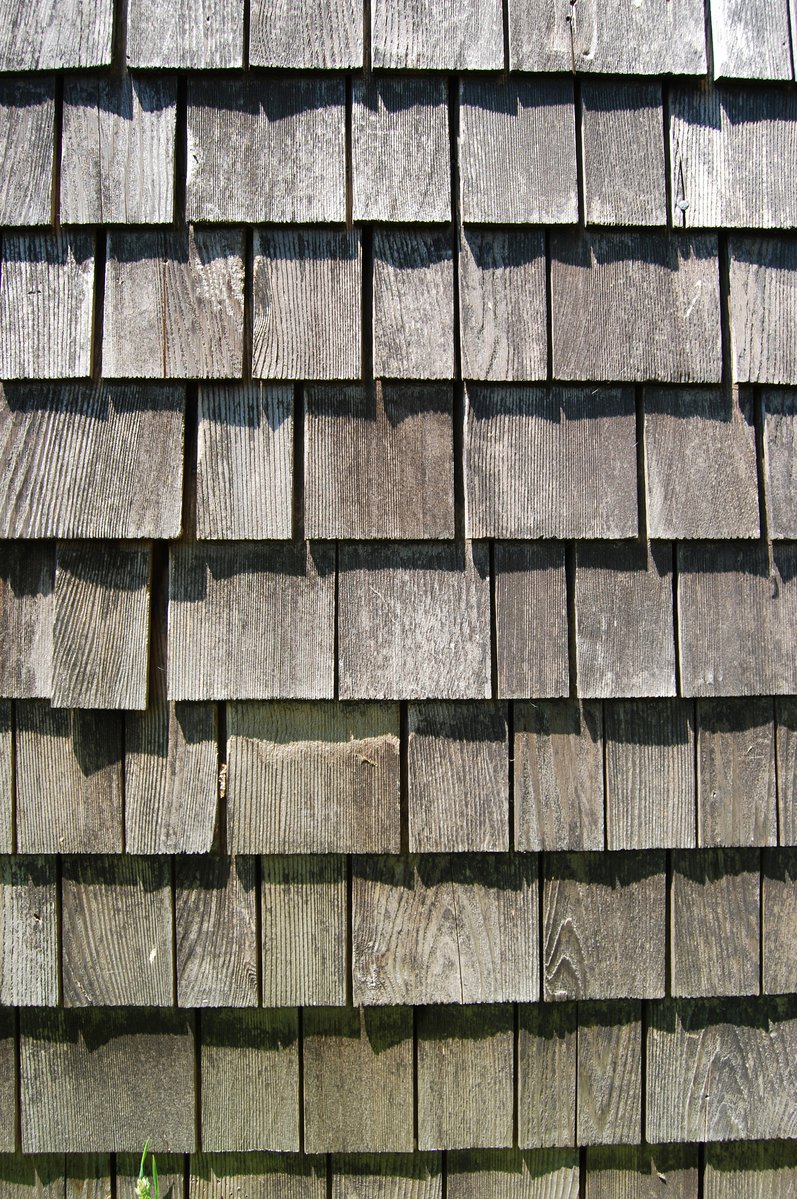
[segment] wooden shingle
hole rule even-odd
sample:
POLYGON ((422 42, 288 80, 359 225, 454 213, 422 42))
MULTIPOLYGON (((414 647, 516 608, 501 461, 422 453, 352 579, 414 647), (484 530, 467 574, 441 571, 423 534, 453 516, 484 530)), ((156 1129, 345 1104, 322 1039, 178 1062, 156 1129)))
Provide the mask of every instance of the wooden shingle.
POLYGON ((564 547, 557 544, 544 545, 519 542, 498 544, 495 549, 495 613, 498 695, 502 698, 523 698, 527 696, 550 698, 566 696, 569 692, 569 677, 565 559, 564 547))
POLYGON ((0 1002, 7 1007, 54 1006, 58 1003, 58 947, 56 866, 53 858, 4 857, 0 858, 0 1002))
POLYGON ((789 846, 797 845, 797 699, 790 697, 775 700, 776 726, 776 765, 778 808, 778 824, 779 844, 789 846))
POLYGON ((548 368, 546 275, 543 234, 533 230, 485 230, 471 227, 461 229, 459 251, 459 300, 462 373, 465 378, 498 382, 544 379, 548 368))
POLYGON ((449 221, 451 214, 451 190, 447 92, 444 81, 427 79, 371 77, 367 82, 354 79, 352 121, 352 214, 355 221, 385 221, 426 222, 449 221))
POLYGON ((604 225, 666 225, 665 164, 663 129, 662 91, 660 84, 633 84, 588 80, 581 87, 582 118, 581 129, 584 165, 585 215, 587 224, 604 225))
POLYGON ((774 7, 765 0, 712 0, 711 16, 712 56, 713 78, 762 79, 793 80, 792 50, 790 39, 789 6, 774 7))
POLYGON ((279 379, 358 379, 361 368, 361 298, 362 252, 359 232, 293 229, 257 230, 254 249, 253 374, 256 378, 279 379))
MULTIPOLYGON (((12 1127, 10 1144, 0 1157, 0 1184, 7 1199, 65 1199, 64 1156, 40 1154, 32 1156, 14 1152, 14 1136, 12 1127)), ((13 1066, 8 1076, 13 1080, 13 1066)), ((12 1109, 17 1105, 12 1100, 12 1109)), ((13 1052, 13 1042, 9 1041, 11 1047, 13 1052)))
POLYGON ((188 90, 186 214, 188 221, 282 222, 295 223, 344 221, 345 217, 345 165, 344 120, 345 90, 343 81, 299 78, 285 79, 250 78, 219 81, 191 80, 188 90))
POLYGON ((518 1047, 517 1070, 518 1102, 518 1142, 521 1147, 545 1147, 573 1145, 575 1140, 577 1031, 577 1009, 575 1004, 537 1004, 520 1006, 518 1017, 518 1047))
POLYGON ((78 67, 103 66, 111 63, 114 0, 8 0, 0 33, 0 71, 30 71, 78 67))
POLYGON ((10 701, 0 701, 0 854, 10 854, 13 849, 14 832, 13 828, 14 816, 14 778, 15 736, 12 727, 12 705, 10 701))
POLYGON ((255 860, 250 857, 204 857, 178 858, 175 868, 175 927, 177 1002, 181 1007, 239 1007, 256 1006, 258 1002, 257 885, 255 860))
POLYGON ((702 846, 752 846, 775 845, 777 838, 774 714, 771 699, 703 701, 697 703, 698 731, 698 844, 702 846))
POLYGON ((373 315, 374 373, 376 377, 420 379, 451 379, 454 375, 454 278, 453 249, 449 233, 406 230, 377 230, 374 235, 373 315))
POLYGON ((332 1184, 331 1199, 442 1199, 443 1189, 442 1160, 439 1153, 413 1153, 409 1154, 349 1155, 334 1155, 332 1162, 332 1184))
POLYGON ((765 390, 761 397, 761 413, 763 429, 763 462, 768 530, 770 537, 790 539, 797 537, 797 427, 797 392, 790 390, 765 390))
POLYGON ((579 1004, 576 1143, 583 1146, 622 1144, 637 1144, 641 1138, 642 1097, 641 1048, 642 1044, 641 1003, 596 1004, 579 1004))
POLYGON ((244 6, 241 0, 165 0, 130 0, 127 16, 127 65, 136 68, 151 68, 160 67, 190 69, 239 67, 243 65, 244 35, 244 6))
POLYGON ((578 218, 574 101, 572 81, 555 79, 503 82, 466 78, 460 85, 460 180, 462 221, 477 223, 575 223, 578 218))
POLYGON ((792 1142, 762 1142, 707 1145, 705 1156, 704 1193, 705 1199, 793 1199, 797 1191, 797 1146, 792 1142))
POLYGON ((51 221, 54 142, 54 83, 51 79, 0 81, 0 226, 47 225, 51 221))
POLYGON ((636 472, 635 400, 631 388, 530 387, 526 388, 483 387, 470 383, 466 389, 465 446, 466 532, 468 536, 511 538, 620 538, 636 536, 638 526, 636 472))
POLYGON ((492 1150, 454 1152, 447 1159, 448 1196, 452 1199, 577 1199, 579 1192, 578 1150, 536 1149, 527 1152, 492 1150))
POLYGON ((797 242, 775 237, 746 238, 732 237, 729 242, 731 340, 733 376, 736 382, 784 384, 797 382, 797 343, 790 333, 797 314, 797 242))
POLYGON ((698 1146, 678 1145, 674 1146, 595 1146, 587 1149, 585 1199, 659 1199, 664 1192, 668 1199, 698 1199, 698 1146))
POLYGON ((189 1178, 190 1194, 197 1199, 218 1199, 219 1195, 236 1195, 242 1193, 249 1199, 324 1199, 326 1192, 326 1159, 294 1154, 256 1152, 252 1153, 192 1154, 189 1160, 189 1178))
MULTIPOLYGON (((166 1199, 186 1199, 185 1184, 186 1180, 185 1159, 181 1154, 158 1154, 157 1165, 160 1189, 160 1193, 166 1199)), ((139 1174, 141 1156, 140 1154, 117 1154, 115 1161, 115 1174, 116 1194, 121 1195, 129 1195, 134 1188, 139 1174)))
POLYGON ((47 698, 51 692, 54 561, 54 553, 51 544, 38 545, 5 543, 0 546, 0 695, 11 698, 47 698))
POLYGON ((298 0, 253 0, 249 17, 250 22, 248 55, 251 66, 278 67, 296 69, 340 69, 361 67, 363 60, 363 7, 354 0, 298 0))
POLYGON ((797 918, 797 853, 792 849, 782 850, 765 850, 762 854, 761 887, 761 988, 764 993, 779 994, 794 992, 797 988, 797 952, 793 932, 797 918))
POLYGON ((304 485, 306 535, 311 538, 417 538, 452 538, 454 534, 454 474, 453 395, 450 384, 392 384, 379 382, 374 386, 311 387, 306 390, 304 485))
POLYGON ((111 1191, 112 1164, 110 1154, 90 1154, 70 1155, 64 1159, 64 1177, 65 1195, 72 1199, 104 1199, 111 1191))
POLYGON ((347 999, 347 866, 345 857, 327 854, 322 856, 270 856, 262 858, 262 1001, 265 1006, 294 1006, 343 1005, 347 999))
POLYGON ((419 0, 373 0, 371 7, 371 42, 372 64, 376 68, 451 70, 483 70, 500 69, 504 65, 502 8, 500 0, 419 0))

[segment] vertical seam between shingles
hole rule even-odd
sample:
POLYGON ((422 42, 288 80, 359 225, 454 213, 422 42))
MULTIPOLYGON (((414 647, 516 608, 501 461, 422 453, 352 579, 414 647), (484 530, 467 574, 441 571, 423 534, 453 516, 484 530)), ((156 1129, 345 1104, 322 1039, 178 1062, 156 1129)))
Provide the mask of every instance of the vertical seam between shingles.
POLYGON ((776 831, 776 845, 780 848, 782 840, 781 809, 780 759, 778 743, 779 720, 779 704, 776 697, 772 697, 773 729, 773 756, 774 778, 775 815, 776 831))
MULTIPOLYGON (((581 81, 574 70, 573 82, 576 163, 578 222, 579 229, 583 231, 586 226, 586 183, 583 138, 583 102, 581 81)), ((571 22, 571 38, 573 35, 573 27, 571 22)))
POLYGON ((419 1146, 419 1089, 418 1067, 419 1055, 418 1032, 418 1007, 414 1004, 412 1008, 412 1121, 413 1151, 417 1153, 419 1146))
MULTIPOLYGON (((662 106, 665 182, 665 228, 670 229, 674 228, 674 208, 673 169, 671 143, 670 85, 665 78, 662 82, 662 106)), ((686 226, 686 213, 682 210, 682 224, 686 226)))
POLYGON ((17 823, 18 801, 18 782, 17 778, 18 760, 17 746, 18 724, 17 701, 11 699, 9 706, 10 760, 9 759, 10 777, 10 827, 11 849, 12 854, 18 854, 18 838, 17 823))
POLYGON ((177 870, 175 856, 171 855, 169 859, 170 898, 172 967, 172 1003, 176 1008, 179 1004, 178 946, 177 941, 177 870))
POLYGON ((105 278, 107 262, 107 230, 101 227, 97 229, 95 239, 94 290, 92 314, 91 376, 96 383, 102 379, 102 358, 104 327, 105 278))
POLYGON ((345 82, 344 156, 345 218, 346 229, 350 231, 353 229, 353 84, 351 75, 347 75, 345 82))
POLYGON ((350 1008, 354 1006, 353 995, 353 963, 354 959, 353 946, 353 857, 350 853, 345 856, 346 886, 346 928, 344 1005, 350 1008))
POLYGON ((56 233, 60 227, 60 200, 62 165, 63 135, 64 76, 57 76, 55 81, 54 96, 53 139, 53 157, 51 177, 51 220, 56 233))
POLYGON ((515 807, 516 803, 515 796, 515 706, 514 700, 509 700, 506 705, 507 717, 507 751, 508 755, 507 770, 507 795, 508 799, 507 816, 507 836, 509 852, 514 854, 516 847, 515 807))
POLYGON ((641 543, 646 544, 649 538, 649 533, 647 519, 647 478, 646 459, 645 418, 644 388, 638 384, 635 388, 635 418, 638 522, 637 536, 641 543))
POLYGON ((766 481, 766 469, 764 399, 763 389, 752 385, 750 392, 755 444, 757 489, 759 524, 759 539, 766 547, 771 545, 768 514, 768 491, 766 481))
POLYGON ((298 382, 294 385, 293 454, 292 523, 292 536, 294 541, 303 543, 305 535, 305 425, 306 400, 304 385, 298 382))
POLYGON ((674 673, 675 693, 676 697, 682 697, 681 656, 681 643, 680 620, 678 556, 677 549, 677 542, 672 541, 670 545, 671 563, 671 572, 672 620, 674 659, 674 673))
POLYGON ((512 1070, 512 1149, 517 1152, 519 1146, 519 1103, 518 1086, 519 1064, 519 1005, 516 1001, 512 1006, 513 1015, 512 1070))
POLYGON ((298 1078, 298 1093, 299 1153, 303 1155, 305 1151, 305 1068, 304 1051, 304 1009, 300 1006, 296 1008, 297 1020, 297 1044, 298 1062, 297 1066, 298 1078))
POLYGON ((402 855, 409 853, 409 751, 408 742, 409 732, 408 705, 407 701, 403 700, 399 704, 399 851, 402 855))
POLYGON ((216 826, 214 839, 216 852, 224 856, 228 853, 227 809, 228 747, 227 720, 227 701, 219 701, 216 705, 216 758, 217 766, 216 775, 217 783, 216 806, 216 826))

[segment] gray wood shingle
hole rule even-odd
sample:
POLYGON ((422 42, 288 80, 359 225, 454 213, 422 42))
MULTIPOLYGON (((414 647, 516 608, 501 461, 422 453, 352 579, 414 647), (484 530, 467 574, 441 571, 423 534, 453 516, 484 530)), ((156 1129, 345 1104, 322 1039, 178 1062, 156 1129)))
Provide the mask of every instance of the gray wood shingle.
POLYGON ((52 633, 53 613, 54 557, 53 546, 46 544, 38 545, 5 543, 0 545, 0 695, 11 698, 48 698, 51 692, 53 641, 52 633))
POLYGON ((54 1006, 58 1001, 59 963, 59 940, 57 906, 56 862, 53 858, 36 859, 16 856, 0 858, 0 999, 0 1003, 7 1007, 54 1006))
POLYGON ((0 71, 27 71, 108 65, 111 61, 114 0, 9 0, 4 9, 4 18, 0 32, 0 71))
POLYGON ((332 1199, 391 1199, 400 1195, 410 1199, 442 1199, 443 1187, 442 1156, 438 1152, 388 1155, 337 1155, 333 1157, 332 1199))
POLYGON ((0 81, 0 226, 46 225, 51 221, 55 115, 54 94, 55 88, 53 79, 0 81))
POLYGON ((250 1153, 192 1154, 189 1160, 189 1177, 190 1193, 200 1199, 212 1199, 220 1193, 237 1193, 241 1190, 252 1199, 323 1199, 326 1192, 326 1164, 323 1158, 294 1154, 254 1152, 250 1153))
POLYGON ((797 700, 787 697, 775 699, 776 737, 776 770, 778 809, 778 836, 780 845, 789 846, 797 845, 797 700))
POLYGON ((517 1088, 518 1092, 518 1143, 522 1147, 572 1146, 575 1142, 577 1023, 576 1004, 540 1004, 519 1006, 518 1014, 517 1088))
POLYGON ((763 993, 780 994, 792 992, 797 988, 797 954, 792 931, 797 915, 797 854, 793 849, 785 850, 763 850, 761 857, 761 985, 763 993))
POLYGON ((761 394, 761 411, 763 430, 763 462, 768 532, 773 539, 797 537, 797 392, 790 390, 768 390, 761 394))
POLYGON ((642 1028, 640 1003, 592 1003, 579 1006, 576 1143, 583 1146, 621 1144, 636 1144, 641 1140, 642 1080, 640 1050, 642 1028))
POLYGON ((450 379, 454 377, 454 274, 453 251, 450 234, 408 230, 377 230, 374 235, 373 314, 373 370, 376 377, 420 379, 450 379))
MULTIPOLYGON (((265 1006, 341 1006, 346 1003, 348 966, 346 948, 348 923, 347 862, 342 855, 325 854, 309 856, 270 856, 262 858, 262 1001, 265 1006)), ((348 1085, 348 1080, 340 1079, 341 1085, 348 1085)))
POLYGON ((130 0, 127 16, 127 63, 129 67, 153 68, 158 67, 190 69, 239 67, 243 65, 244 39, 244 6, 241 0, 130 0))
POLYGON ((774 714, 772 699, 748 700, 702 700, 697 702, 698 842, 701 846, 751 846, 774 845, 777 839, 774 714))
POLYGON ((462 373, 465 378, 499 382, 544 379, 548 369, 546 275, 544 237, 539 231, 491 230, 463 228, 460 233, 459 258, 459 300, 462 373))
POLYGON ((660 84, 633 84, 587 80, 581 86, 582 113, 581 132, 582 136, 586 223, 599 225, 666 225, 665 164, 663 129, 662 89, 660 84))
POLYGON ((370 8, 372 65, 378 68, 452 70, 483 70, 500 69, 504 64, 502 6, 498 0, 374 0, 370 8))
POLYGON ((738 382, 783 384, 797 382, 797 342, 792 333, 797 313, 797 242, 777 237, 745 238, 732 236, 728 243, 730 279, 730 299, 732 366, 734 380, 738 382))
POLYGON ((793 80, 793 70, 789 15, 790 5, 775 6, 764 0, 712 0, 711 15, 711 29, 713 56, 712 66, 714 78, 739 78, 793 80))
POLYGON ((503 698, 557 698, 569 694, 569 669, 567 601, 564 546, 556 544, 517 543, 498 543, 495 549, 495 625, 498 697, 503 698))
POLYGON ((707 1145, 705 1156, 704 1185, 704 1199, 734 1199, 739 1195, 749 1195, 755 1199, 790 1199, 797 1184, 797 1155, 794 1142, 747 1142, 747 1143, 707 1145))
POLYGON ((12 730, 12 705, 10 701, 0 701, 0 854, 12 853, 14 834, 13 772, 14 768, 15 740, 12 730))
POLYGON ((297 69, 340 69, 361 67, 363 60, 363 9, 357 0, 271 0, 253 0, 250 12, 249 61, 252 66, 278 67, 297 69))
POLYGON ((196 856, 179 858, 175 867, 175 932, 177 1003, 182 1007, 209 1008, 258 1006, 258 960, 257 911, 258 899, 255 859, 243 856, 229 857, 196 856))
POLYGON ((588 1148, 586 1154, 586 1199, 625 1199, 626 1195, 639 1199, 654 1199, 666 1187, 667 1199, 698 1199, 698 1146, 676 1145, 672 1146, 596 1146, 588 1148))
POLYGON ((540 1149, 525 1152, 484 1150, 453 1152, 447 1160, 447 1175, 451 1199, 528 1199, 577 1199, 579 1183, 578 1150, 540 1149))

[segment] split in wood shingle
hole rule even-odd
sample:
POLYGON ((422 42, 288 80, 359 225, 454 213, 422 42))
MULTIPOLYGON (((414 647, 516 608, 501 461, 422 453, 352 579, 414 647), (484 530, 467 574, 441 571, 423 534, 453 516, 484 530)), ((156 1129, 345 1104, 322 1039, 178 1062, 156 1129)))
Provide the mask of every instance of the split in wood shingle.
POLYGON ((157 67, 191 69, 242 67, 243 63, 244 39, 244 0, 129 0, 127 16, 127 64, 131 67, 157 67))
MULTIPOLYGON (((0 1003, 7 1007, 54 1006, 58 1003, 58 974, 59 940, 56 889, 56 864, 53 858, 39 859, 13 856, 0 858, 0 1003)), ((0 1038, 0 1061, 3 1056, 0 1038)))
POLYGON ((454 276, 453 249, 450 234, 408 230, 376 230, 374 238, 373 314, 374 372, 375 377, 417 379, 450 379, 454 377, 454 276))
POLYGON ((370 8, 372 65, 377 68, 455 70, 483 70, 500 69, 504 66, 502 4, 499 0, 373 0, 370 8))
POLYGON ((48 698, 51 693, 53 646, 52 624, 53 618, 54 554, 52 544, 6 543, 0 545, 0 695, 11 698, 48 698))
POLYGON ((761 418, 763 429, 763 462, 768 533, 773 539, 797 537, 797 392, 790 390, 778 390, 766 389, 761 396, 761 418))
POLYGON ((523 1148, 570 1146, 575 1143, 577 1033, 577 1009, 575 1004, 541 1004, 522 1005, 518 1012, 517 1088, 518 1092, 518 1143, 523 1148))
POLYGON ((29 71, 106 65, 111 63, 114 0, 6 0, 0 32, 0 71, 29 71))
POLYGON ((361 67, 363 62, 363 8, 357 0, 252 0, 250 13, 249 62, 252 66, 277 67, 299 69, 340 69, 361 67))
POLYGON ((697 704, 698 732, 698 844, 702 846, 756 846, 775 845, 777 838, 775 767, 775 743, 772 699, 700 700, 697 704))
POLYGON ((205 856, 184 858, 176 863, 175 897, 177 1003, 183 1007, 239 1007, 256 1006, 258 1001, 257 891, 255 859, 241 856, 226 858, 205 856))
POLYGON ((587 224, 606 225, 666 225, 665 164, 661 84, 633 84, 587 80, 581 86, 582 116, 581 130, 584 165, 585 215, 587 224))
POLYGON ((541 698, 563 697, 569 694, 569 673, 567 597, 564 547, 555 543, 541 544, 517 543, 498 543, 495 549, 495 625, 498 697, 503 698, 521 698, 532 695, 541 698))
POLYGON ((762 854, 761 887, 761 949, 762 961, 761 984, 764 993, 779 994, 794 992, 797 987, 797 950, 793 933, 797 916, 797 855, 794 850, 770 851, 765 850, 762 854))
POLYGON ((642 1043, 641 1014, 642 1005, 638 1003, 598 1004, 579 1004, 576 1143, 583 1146, 621 1144, 638 1144, 641 1138, 642 1079, 640 1047, 642 1043))
POLYGON ((790 28, 790 4, 773 5, 766 0, 711 0, 712 67, 714 79, 729 78, 792 80, 793 70, 790 28))
POLYGON ((29 80, 0 81, 0 226, 46 225, 51 221, 54 142, 54 83, 51 78, 29 80))
MULTIPOLYGON (((327 854, 322 856, 270 856, 262 858, 262 999, 265 1006, 341 1006, 347 1002, 347 865, 344 856, 327 854)), ((351 1080, 340 1079, 340 1086, 348 1086, 351 1080)), ((345 1143, 337 1148, 351 1147, 345 1143)))

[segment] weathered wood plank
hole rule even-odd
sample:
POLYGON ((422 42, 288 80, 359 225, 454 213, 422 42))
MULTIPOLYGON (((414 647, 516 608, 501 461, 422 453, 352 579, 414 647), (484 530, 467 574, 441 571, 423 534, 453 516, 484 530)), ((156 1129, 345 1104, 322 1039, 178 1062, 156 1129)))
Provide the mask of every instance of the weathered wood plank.
POLYGON ((191 1152, 195 1147, 194 1043, 193 1015, 169 1011, 43 1010, 21 1012, 20 1058, 22 1151, 26 1153, 51 1152, 140 1152, 147 1139, 153 1151, 191 1152), (169 1085, 153 1087, 153 1079, 169 1079, 169 1085))
POLYGON ((271 698, 331 698, 333 693, 334 653, 334 547, 322 546, 219 543, 173 547, 170 554, 168 694, 172 700, 193 700, 271 698))
POLYGON ((11 1199, 65 1199, 64 1160, 63 1156, 41 1154, 32 1156, 14 1152, 13 1139, 9 1149, 0 1156, 0 1184, 4 1195, 11 1199))
POLYGON ((60 219, 65 224, 139 224, 172 222, 174 211, 176 104, 177 84, 173 79, 124 76, 121 80, 69 78, 65 79, 60 188, 60 219))
POLYGON ((567 595, 565 572, 565 549, 562 545, 517 543, 498 543, 495 549, 495 606, 498 695, 502 698, 553 698, 569 695, 569 674, 567 595))
POLYGON ((759 521, 755 434, 752 405, 746 396, 740 397, 737 391, 648 388, 644 397, 645 474, 648 534, 653 538, 676 539, 735 539, 759 536, 759 521))
POLYGON ((0 546, 0 695, 12 698, 47 698, 51 693, 53 642, 52 624, 53 618, 54 551, 51 545, 37 545, 5 543, 0 546))
POLYGON ((774 545, 769 553, 761 545, 749 545, 684 543, 677 546, 678 596, 682 694, 701 697, 788 694, 797 692, 797 655, 792 634, 797 621, 797 555, 791 545, 774 545), (730 613, 730 619, 717 621, 717 612, 730 613))
POLYGON ((378 382, 373 386, 310 387, 306 392, 305 425, 305 534, 311 538, 419 538, 451 539, 454 535, 453 391, 449 384, 391 384, 378 382))
POLYGON ((9 0, 4 9, 4 19, 0 36, 0 71, 44 70, 77 67, 104 66, 112 62, 113 0, 55 0, 9 0))
POLYGON ((774 7, 765 0, 712 0, 711 23, 713 58, 713 75, 715 79, 731 78, 792 80, 793 73, 788 6, 774 7))
POLYGON ((586 223, 598 225, 665 225, 667 217, 666 206, 662 90, 660 84, 633 84, 588 80, 581 87, 582 119, 581 130, 584 166, 585 213, 586 223))
POLYGON ((762 989, 764 993, 783 994, 797 990, 797 950, 793 933, 797 916, 797 855, 794 850, 765 850, 762 855, 761 890, 762 915, 761 920, 762 989))
POLYGON ((758 994, 760 966, 760 855, 755 851, 714 849, 694 853, 676 852, 672 855, 671 912, 671 995, 689 997, 758 994))
POLYGON ((291 1009, 284 1011, 231 1012, 227 1010, 203 1014, 201 1030, 201 1138, 204 1151, 241 1152, 251 1150, 295 1151, 299 1149, 300 1133, 298 1012, 291 1009))
POLYGON ((579 695, 585 698, 611 698, 675 696, 675 653, 672 601, 672 546, 666 542, 646 545, 598 542, 578 544, 576 548, 575 602, 577 683, 579 695))
POLYGON ((102 1199, 111 1193, 111 1158, 109 1154, 79 1154, 65 1157, 65 1199, 102 1199))
POLYGON ((531 857, 454 855, 443 857, 392 857, 356 859, 353 865, 352 906, 352 958, 354 1004, 497 1003, 535 1001, 539 998, 538 893, 537 860, 531 857))
POLYGON ((641 1004, 637 1003, 579 1005, 576 1143, 584 1146, 622 1144, 637 1144, 641 1138, 642 1097, 641 1058, 642 1037, 641 1004))
POLYGON ((487 546, 444 544, 342 545, 339 556, 339 694, 342 699, 473 699, 490 697, 489 570, 487 546))
POLYGON ((243 323, 243 231, 190 228, 181 233, 119 232, 108 234, 105 286, 102 360, 105 377, 142 378, 219 378, 240 377, 242 369, 243 323))
MULTIPOLYGON (((185 1159, 179 1154, 157 1154, 157 1161, 160 1195, 165 1199, 185 1199, 185 1159)), ((115 1172, 116 1194, 122 1199, 133 1199, 140 1166, 140 1153, 138 1154, 120 1154, 116 1156, 116 1168, 115 1172)))
POLYGON ((87 377, 91 371, 94 274, 94 238, 86 233, 48 233, 37 234, 5 234, 2 245, 2 275, 0 279, 0 376, 4 379, 58 379, 87 377))
POLYGON ((465 4, 452 0, 398 0, 374 0, 371 9, 371 42, 373 67, 394 69, 481 70, 499 69, 504 65, 502 8, 499 0, 466 0, 465 4))
POLYGON ((789 846, 797 845, 797 700, 790 698, 778 698, 775 702, 776 726, 776 765, 778 816, 778 837, 780 845, 789 846))
POLYGON ((597 1146, 588 1148, 586 1154, 585 1199, 659 1199, 664 1192, 669 1199, 698 1199, 698 1181, 699 1171, 697 1146, 648 1146, 621 1147, 597 1146))
POLYGON ((408 706, 407 778, 408 800, 409 850, 413 853, 509 851, 509 749, 506 705, 436 703, 408 706))
POLYGON ((327 0, 268 0, 254 0, 250 11, 249 61, 252 66, 278 67, 296 69, 340 69, 361 67, 363 62, 363 8, 354 0, 331 3, 327 0))
POLYGON ((54 82, 50 79, 25 81, 0 81, 0 225, 46 225, 51 221, 54 144, 54 82))
POLYGON ((751 846, 774 845, 777 840, 774 715, 772 700, 702 701, 697 702, 698 734, 698 843, 702 846, 751 846))
POLYGON ((460 83, 460 189, 463 221, 477 223, 575 223, 578 218, 578 191, 576 171, 575 115, 572 81, 551 79, 502 82, 467 78, 460 83))
POLYGON ((489 1007, 481 1006, 456 1009, 437 1007, 423 1009, 418 1013, 417 1038, 418 1146, 420 1150, 511 1146, 513 1134, 513 1011, 509 1006, 489 1007))
POLYGON ((12 704, 8 701, 0 701, 0 854, 12 853, 14 845, 14 762, 16 751, 14 730, 12 724, 12 704))
POLYGON ((376 377, 420 379, 450 379, 454 377, 454 280, 453 249, 449 233, 407 230, 395 231, 376 229, 374 236, 373 308, 374 373, 376 377))
POLYGON ((334 703, 229 704, 227 712, 227 830, 229 847, 233 853, 339 853, 398 852, 400 839, 399 783, 399 706, 334 703))
POLYGON ((410 1008, 394 1007, 384 1010, 309 1008, 304 1015, 304 1108, 306 1152, 368 1153, 409 1152, 413 1147, 413 1020, 410 1008))
POLYGON ((64 861, 61 898, 62 914, 61 936, 64 1004, 68 1007, 136 1006, 169 1007, 174 1002, 173 982, 171 874, 166 860, 118 856, 114 857, 68 858, 64 861))
POLYGON ((262 1002, 266 1006, 344 1005, 347 992, 347 866, 345 857, 327 854, 322 856, 263 857, 262 862, 262 1002))
POLYGON ((607 848, 612 849, 633 849, 691 847, 696 844, 695 734, 693 704, 678 700, 609 703, 605 707, 606 766, 606 816, 607 848))
POLYGON ((737 382, 784 384, 797 382, 797 348, 788 331, 797 313, 797 244, 784 238, 770 237, 751 238, 733 237, 729 240, 731 337, 733 376, 737 382))
POLYGON ((556 855, 546 859, 543 888, 543 988, 545 1000, 651 998, 665 994, 665 908, 666 898, 665 857, 663 851, 628 854, 593 853, 556 855))
POLYGON ((554 232, 551 239, 552 271, 552 333, 554 378, 565 380, 645 381, 718 383, 721 375, 720 301, 717 238, 709 235, 676 238, 662 233, 596 233, 576 235, 554 232))
POLYGON ((8 1007, 53 1006, 58 1003, 58 939, 56 909, 56 873, 54 860, 4 856, 0 861, 0 1003, 8 1007))
POLYGON ((797 494, 797 393, 790 390, 767 391, 761 396, 761 411, 764 448, 763 456, 768 532, 773 539, 792 539, 797 536, 797 504, 794 499, 797 494))
POLYGON ((18 852, 29 854, 78 853, 119 853, 123 852, 122 763, 122 725, 119 713, 57 710, 42 702, 17 703, 16 774, 16 831, 18 852))
POLYGON ((797 1192, 797 1146, 789 1142, 748 1142, 743 1144, 707 1145, 705 1156, 704 1187, 704 1199, 793 1199, 797 1192))
POLYGON ((243 63, 244 37, 244 6, 239 0, 158 0, 131 0, 127 17, 127 63, 130 67, 155 68, 159 67, 188 69, 241 67, 243 63))
POLYGON ((450 1199, 577 1199, 579 1192, 578 1150, 543 1149, 529 1152, 490 1150, 455 1152, 447 1160, 450 1199))
POLYGON ((346 213, 345 176, 345 88, 342 80, 293 77, 287 80, 258 78, 188 82, 187 134, 189 151, 186 191, 186 213, 188 220, 207 221, 298 223, 344 221, 346 213))
POLYGON ((501 382, 543 379, 547 373, 547 305, 545 271, 544 240, 541 232, 528 230, 488 230, 464 228, 460 231, 459 254, 459 281, 460 343, 463 378, 501 382))
POLYGON ((517 1083, 518 1091, 518 1142, 521 1147, 538 1147, 572 1146, 575 1140, 577 1028, 577 1005, 556 1005, 538 1004, 533 1006, 521 1006, 519 1010, 517 1083))
POLYGON ((360 232, 277 229, 257 231, 255 239, 253 337, 253 375, 257 378, 280 379, 354 379, 361 375, 361 302, 362 254, 360 232))
POLYGON ((192 1154, 189 1160, 189 1193, 197 1199, 218 1199, 219 1195, 228 1196, 243 1194, 249 1199, 323 1199, 326 1192, 326 1162, 324 1158, 276 1153, 224 1154, 192 1154))
POLYGON ((352 213, 354 221, 379 221, 426 222, 449 221, 451 214, 450 178, 450 155, 447 93, 444 81, 428 79, 371 77, 366 81, 354 80, 352 119, 352 213))
POLYGON ((331 1199, 442 1199, 443 1187, 442 1160, 440 1154, 424 1153, 407 1154, 344 1156, 335 1155, 332 1160, 332 1188, 331 1199))
MULTIPOLYGON (((182 1007, 239 1007, 256 1006, 258 1002, 257 888, 255 858, 238 856, 231 858, 197 857, 177 860, 175 870, 175 900, 177 1003, 182 1007)), ((251 1148, 270 1146, 245 1146, 251 1148)))

